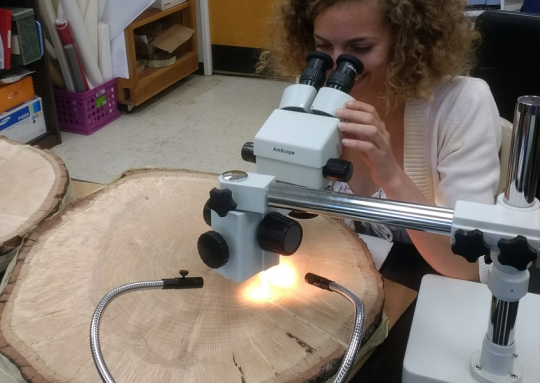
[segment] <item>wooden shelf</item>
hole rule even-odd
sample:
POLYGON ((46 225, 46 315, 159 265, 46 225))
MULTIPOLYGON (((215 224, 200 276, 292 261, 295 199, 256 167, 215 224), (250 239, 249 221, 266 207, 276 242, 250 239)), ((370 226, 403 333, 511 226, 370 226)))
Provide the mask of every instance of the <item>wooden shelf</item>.
POLYGON ((167 10, 163 11, 154 9, 150 9, 143 12, 138 18, 133 21, 132 25, 131 25, 133 29, 143 26, 159 19, 175 13, 182 10, 190 7, 190 1, 186 1, 186 2, 178 5, 167 10))
POLYGON ((153 80, 153 78, 160 76, 166 76, 168 72, 175 72, 177 67, 183 65, 187 61, 194 58, 191 56, 196 55, 194 52, 186 51, 181 52, 177 52, 176 57, 176 61, 171 65, 166 67, 160 68, 147 68, 143 71, 138 74, 138 79, 139 83, 143 85, 148 82, 153 80))
POLYGON ((186 2, 165 11, 153 10, 148 10, 144 12, 126 28, 125 33, 130 79, 118 79, 117 86, 118 102, 131 108, 141 104, 165 89, 196 71, 199 65, 197 51, 197 36, 195 31, 189 40, 181 46, 176 54, 176 62, 168 67, 153 69, 147 68, 141 72, 137 72, 137 67, 134 36, 135 29, 166 17, 171 21, 181 24, 196 31, 195 0, 187 0, 186 2))

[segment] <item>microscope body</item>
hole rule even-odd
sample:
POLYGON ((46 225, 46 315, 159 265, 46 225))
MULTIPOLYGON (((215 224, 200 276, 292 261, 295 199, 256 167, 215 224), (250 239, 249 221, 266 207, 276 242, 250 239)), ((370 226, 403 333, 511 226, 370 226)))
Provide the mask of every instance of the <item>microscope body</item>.
POLYGON ((319 115, 283 109, 277 109, 270 116, 254 138, 254 153, 256 157, 257 173, 275 176, 279 181, 317 189, 324 189, 332 180, 325 177, 329 160, 339 160, 342 151, 341 134, 337 127, 339 119, 331 116, 319 115))
POLYGON ((356 76, 363 72, 363 65, 355 56, 341 55, 337 60, 337 68, 329 77, 326 86, 322 87, 328 70, 333 64, 330 57, 320 52, 313 52, 308 55, 308 65, 300 77, 300 83, 289 86, 284 91, 278 109, 274 111, 256 135, 253 143, 247 143, 242 150, 242 158, 257 164, 257 173, 275 176, 277 181, 317 189, 325 189, 331 181, 341 181, 348 182, 352 175, 353 170, 351 162, 340 160, 342 152, 342 133, 338 130, 339 119, 334 116, 337 108, 345 108, 347 102, 355 99, 348 94, 352 89, 356 76))
POLYGON ((281 99, 279 109, 275 110, 255 136, 253 144, 253 158, 257 165, 257 173, 275 176, 278 181, 316 189, 324 189, 333 181, 337 180, 347 182, 352 175, 352 166, 349 162, 340 160, 342 152, 342 134, 338 129, 339 119, 335 117, 335 111, 339 108, 344 108, 347 102, 354 99, 346 93, 337 89, 323 87, 317 92, 315 87, 303 84, 295 84, 286 88, 281 99))
POLYGON ((345 107, 345 103, 354 99, 348 94, 354 83, 354 79, 363 69, 363 65, 355 56, 343 55, 337 59, 337 69, 331 74, 325 87, 321 88, 325 81, 326 74, 333 64, 332 58, 321 52, 313 52, 308 55, 308 66, 300 78, 300 83, 286 87, 278 109, 273 112, 255 136, 254 142, 245 144, 242 150, 242 157, 247 161, 256 162, 258 173, 252 174, 236 171, 224 172, 219 178, 219 186, 211 191, 204 213, 206 222, 212 227, 212 231, 205 233, 199 238, 198 249, 203 261, 221 275, 240 283, 261 272, 279 264, 279 255, 292 255, 300 246, 302 239, 302 228, 298 222, 286 216, 290 211, 268 207, 266 198, 269 186, 277 181, 313 189, 326 189, 333 180, 348 182, 352 175, 352 163, 340 159, 342 151, 342 134, 338 129, 339 119, 335 117, 336 109, 345 107))
MULTIPOLYGON (((285 216, 275 209, 267 207, 265 198, 269 184, 277 181, 315 189, 326 189, 333 180, 348 181, 352 175, 352 166, 349 162, 340 160, 342 150, 341 133, 338 129, 339 119, 333 115, 338 107, 344 107, 351 97, 337 89, 329 89, 328 94, 334 95, 333 102, 317 102, 327 107, 313 110, 313 105, 317 105, 316 89, 307 85, 297 84, 286 88, 280 106, 269 117, 255 136, 250 157, 256 162, 257 173, 250 174, 236 171, 226 172, 220 176, 218 189, 231 191, 234 204, 220 202, 221 206, 228 204, 227 213, 217 214, 216 190, 211 193, 208 216, 215 237, 222 236, 220 250, 208 256, 223 258, 222 262, 209 261, 218 273, 240 283, 261 272, 279 264, 279 254, 288 255, 294 253, 301 243, 302 227, 295 221, 285 216), (309 91, 309 98, 304 98, 309 91), (265 220, 269 213, 273 214, 265 220)), ((200 244, 199 253, 203 252, 208 245, 200 244)))

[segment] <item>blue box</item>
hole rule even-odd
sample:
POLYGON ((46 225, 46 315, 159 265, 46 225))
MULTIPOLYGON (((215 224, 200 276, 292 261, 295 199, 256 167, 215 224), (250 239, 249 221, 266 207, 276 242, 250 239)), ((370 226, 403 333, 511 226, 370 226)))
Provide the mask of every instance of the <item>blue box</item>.
POLYGON ((487 0, 468 0, 467 3, 466 10, 485 10, 486 8, 487 0))
POLYGON ((487 0, 486 3, 486 9, 501 9, 501 0, 487 0))
POLYGON ((501 0, 468 0, 467 3, 466 10, 470 11, 471 10, 476 10, 497 9, 501 9, 501 0))
POLYGON ((0 114, 0 135, 6 136, 9 139, 23 143, 27 143, 40 136, 46 133, 46 128, 41 99, 40 97, 36 97, 16 107, 9 110, 4 113, 0 114))

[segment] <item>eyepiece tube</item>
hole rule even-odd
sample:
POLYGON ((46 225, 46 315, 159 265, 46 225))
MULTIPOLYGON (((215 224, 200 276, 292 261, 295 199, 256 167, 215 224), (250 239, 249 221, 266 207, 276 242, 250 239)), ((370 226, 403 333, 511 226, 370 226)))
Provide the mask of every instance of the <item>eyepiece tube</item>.
POLYGON ((351 55, 343 54, 336 59, 337 67, 329 77, 325 87, 321 88, 311 106, 311 113, 326 116, 335 117, 335 113, 338 108, 344 108, 347 102, 355 99, 349 95, 354 85, 355 79, 362 72, 364 67, 361 61, 357 58, 351 55))
POLYGON ((299 80, 299 84, 295 84, 290 86, 285 89, 278 109, 280 109, 304 113, 310 113, 310 108, 319 90, 324 84, 326 80, 326 74, 333 64, 332 58, 327 53, 314 51, 309 53, 306 58, 307 66, 302 73, 299 80))
POLYGON ((301 84, 313 86, 317 91, 324 85, 326 78, 326 74, 328 70, 332 68, 333 62, 332 58, 327 54, 323 52, 315 51, 309 53, 306 58, 307 66, 302 73, 300 77, 299 83, 301 84))
POLYGON ((360 60, 354 56, 346 54, 341 54, 336 61, 337 66, 336 70, 332 72, 327 82, 326 87, 337 89, 345 93, 349 94, 352 89, 356 77, 362 73, 364 66, 360 60))

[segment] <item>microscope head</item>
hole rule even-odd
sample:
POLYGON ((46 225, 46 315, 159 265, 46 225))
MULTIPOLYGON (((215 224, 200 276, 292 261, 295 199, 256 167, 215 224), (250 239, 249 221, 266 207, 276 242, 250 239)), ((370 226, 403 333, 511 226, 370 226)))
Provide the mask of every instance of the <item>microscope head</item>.
POLYGON ((285 89, 278 109, 273 112, 256 135, 253 143, 247 143, 242 150, 242 156, 245 160, 257 163, 257 173, 275 176, 277 180, 310 188, 323 189, 332 181, 348 182, 352 175, 352 164, 339 159, 342 153, 341 134, 337 127, 339 119, 335 117, 336 109, 345 107, 345 103, 354 99, 348 95, 353 86, 355 78, 363 71, 363 65, 355 56, 342 54, 337 61, 337 68, 330 76, 323 88, 327 72, 332 66, 332 58, 323 52, 311 52, 307 57, 308 65, 300 77, 300 82, 285 89))

